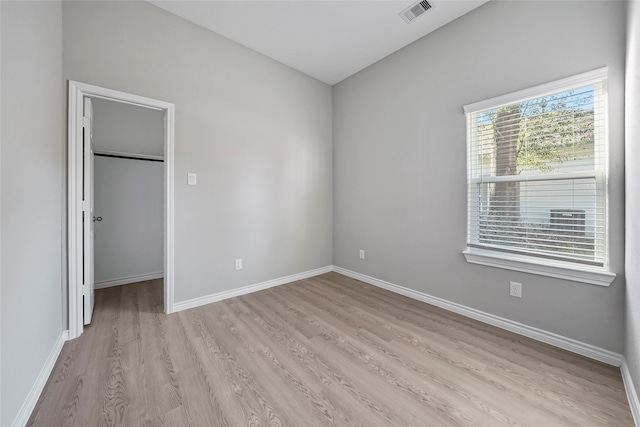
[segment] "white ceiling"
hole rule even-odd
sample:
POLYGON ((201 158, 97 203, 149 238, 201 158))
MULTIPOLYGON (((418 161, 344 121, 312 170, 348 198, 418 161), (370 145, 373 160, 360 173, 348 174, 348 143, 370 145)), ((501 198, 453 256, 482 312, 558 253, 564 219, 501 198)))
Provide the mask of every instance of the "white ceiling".
POLYGON ((388 1, 343 0, 329 1, 300 0, 280 1, 267 0, 255 1, 178 1, 148 0, 152 4, 230 39, 328 84, 333 85, 429 33, 487 2, 489 0, 428 0, 433 7, 407 25, 398 15, 399 12, 415 2, 402 0, 388 1))

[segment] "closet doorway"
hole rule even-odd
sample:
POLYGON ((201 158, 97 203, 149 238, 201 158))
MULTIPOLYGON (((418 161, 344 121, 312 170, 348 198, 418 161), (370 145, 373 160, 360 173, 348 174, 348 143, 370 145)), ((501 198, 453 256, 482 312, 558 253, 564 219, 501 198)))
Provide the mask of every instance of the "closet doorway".
POLYGON ((71 81, 69 85, 69 330, 71 339, 79 336, 91 318, 94 289, 160 278, 164 278, 164 311, 169 314, 173 309, 173 138, 174 106, 165 102, 71 81))
POLYGON ((94 271, 95 289, 129 284, 143 281, 163 278, 163 239, 164 111, 151 109, 109 100, 94 98, 92 102, 93 109, 94 199, 94 271))

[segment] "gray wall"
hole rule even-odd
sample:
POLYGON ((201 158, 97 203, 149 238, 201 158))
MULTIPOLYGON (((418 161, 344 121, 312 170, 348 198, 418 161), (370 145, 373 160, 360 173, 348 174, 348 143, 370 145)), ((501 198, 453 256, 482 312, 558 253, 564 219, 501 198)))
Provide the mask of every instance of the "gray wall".
MULTIPOLYGON (((94 187, 95 215, 104 219, 95 223, 95 276, 96 288, 117 284, 123 281, 129 283, 144 280, 143 276, 163 274, 164 216, 164 163, 156 162, 95 156, 95 180, 94 187)), ((145 155, 164 156, 164 112, 132 105, 99 99, 93 99, 93 133, 95 150, 145 155)))
POLYGON ((143 280, 145 275, 162 275, 164 255, 163 248, 164 164, 157 162, 112 158, 96 156, 94 193, 95 201, 95 215, 104 219, 95 223, 95 287, 99 288, 111 285, 113 281, 132 283, 143 280))
POLYGON ((625 4, 621 2, 490 2, 334 86, 334 264, 499 316, 617 352, 623 351, 624 262, 623 136, 624 38, 625 4), (466 240, 466 147, 464 105, 601 67, 609 65, 610 137, 610 178, 611 269, 620 276, 608 288, 466 263, 462 253, 466 240), (523 283, 523 299, 510 298, 507 292, 510 279, 523 283), (358 249, 366 250, 366 260, 358 260, 358 249))
POLYGON ((640 183, 640 127, 639 119, 640 115, 640 1, 628 2, 627 34, 626 91, 626 132, 625 136, 626 146, 626 275, 627 282, 626 291, 626 326, 625 355, 638 395, 640 395, 640 265, 638 261, 640 257, 640 183))
POLYGON ((143 2, 63 2, 64 78, 75 80, 171 102, 176 105, 175 176, 175 298, 178 302, 329 265, 332 260, 332 181, 331 88, 326 85, 239 45, 143 2), (187 186, 187 172, 198 173, 198 186, 187 186), (244 270, 234 271, 234 258, 244 258, 244 270))
POLYGON ((61 193, 64 183, 64 92, 62 76, 62 51, 61 2, 1 2, 1 53, 2 121, 1 136, 2 146, 1 169, 1 294, 1 400, 2 411, 0 425, 7 426, 12 424, 63 328, 62 299, 63 197, 61 193))
POLYGON ((164 156, 164 111, 96 98, 92 100, 94 119, 93 131, 94 141, 94 147, 96 151, 105 151, 157 156, 164 156))

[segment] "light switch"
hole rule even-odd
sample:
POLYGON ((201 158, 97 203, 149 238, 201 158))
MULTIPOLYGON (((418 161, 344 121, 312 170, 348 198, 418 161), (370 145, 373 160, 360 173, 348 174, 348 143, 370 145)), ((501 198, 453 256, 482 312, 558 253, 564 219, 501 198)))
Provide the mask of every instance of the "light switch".
POLYGON ((188 185, 196 185, 197 183, 196 173, 188 173, 188 185))

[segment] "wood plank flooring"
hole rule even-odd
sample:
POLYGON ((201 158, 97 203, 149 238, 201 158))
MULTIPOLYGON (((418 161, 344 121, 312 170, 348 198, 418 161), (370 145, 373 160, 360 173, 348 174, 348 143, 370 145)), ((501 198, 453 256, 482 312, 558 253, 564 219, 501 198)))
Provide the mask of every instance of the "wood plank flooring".
POLYGON ((32 426, 421 426, 634 426, 619 369, 481 323, 414 300, 385 291, 335 273, 328 274, 170 315, 162 314, 162 281, 153 281, 98 290, 93 321, 81 337, 66 343, 28 424, 32 426))

